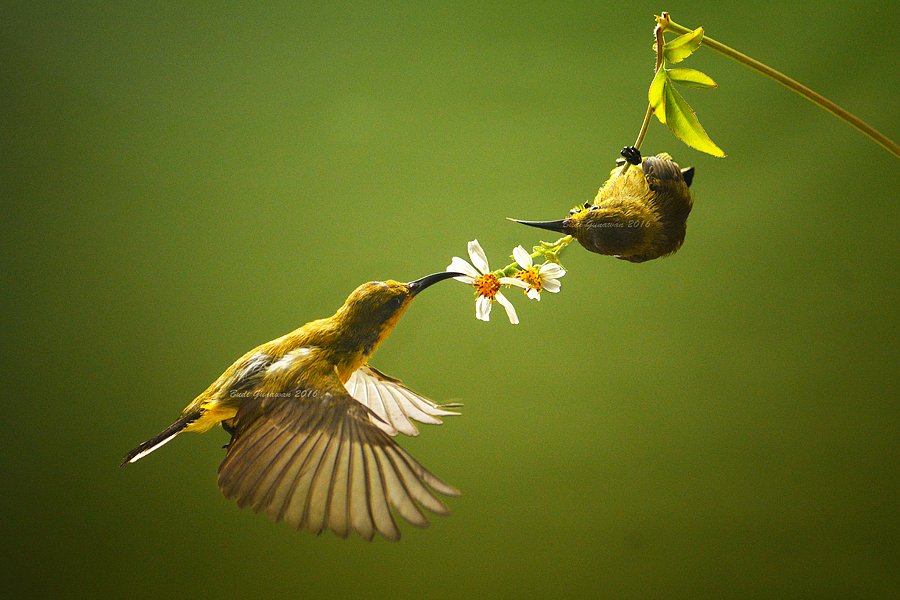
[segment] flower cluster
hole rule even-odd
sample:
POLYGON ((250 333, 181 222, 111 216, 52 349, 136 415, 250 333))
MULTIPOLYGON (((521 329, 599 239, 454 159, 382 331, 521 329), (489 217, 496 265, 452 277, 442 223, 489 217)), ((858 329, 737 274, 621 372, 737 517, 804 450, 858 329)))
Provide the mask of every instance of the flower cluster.
POLYGON ((558 263, 549 262, 536 266, 531 255, 520 245, 513 250, 513 257, 516 262, 503 269, 491 271, 484 251, 477 240, 473 240, 468 243, 468 252, 471 263, 459 257, 454 257, 446 270, 465 274, 454 278, 458 281, 474 287, 476 298, 476 318, 488 322, 492 304, 496 301, 503 306, 511 323, 517 325, 519 321, 514 307, 500 290, 503 285, 520 287, 529 299, 540 300, 541 291, 556 293, 560 291, 559 279, 567 273, 558 263))

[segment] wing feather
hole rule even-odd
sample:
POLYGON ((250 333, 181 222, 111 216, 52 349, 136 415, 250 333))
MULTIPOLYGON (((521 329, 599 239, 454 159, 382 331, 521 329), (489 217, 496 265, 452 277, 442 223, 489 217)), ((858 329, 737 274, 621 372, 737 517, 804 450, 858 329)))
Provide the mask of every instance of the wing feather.
POLYGON ((388 452, 385 452, 383 448, 377 448, 375 451, 382 466, 386 486, 388 490, 390 502, 402 517, 417 527, 427 527, 429 523, 426 517, 418 507, 414 497, 405 481, 398 475, 395 465, 388 452))
POLYGON ((234 436, 219 471, 219 484, 226 497, 236 500, 239 506, 265 513, 274 520, 283 520, 293 527, 319 533, 327 529, 344 538, 353 530, 369 541, 377 533, 393 541, 401 536, 391 510, 416 526, 427 527, 428 521, 420 506, 441 515, 449 513, 436 494, 458 495, 458 491, 431 474, 386 434, 368 409, 345 392, 336 377, 330 391, 298 396, 244 400, 231 424, 234 436))
MULTIPOLYGON (((404 453, 392 453, 392 463, 397 473, 410 491, 410 495, 423 506, 434 513, 442 515, 448 515, 449 511, 445 505, 431 492, 423 481, 422 477, 416 473, 416 469, 419 465, 408 460, 404 453)), ((448 495, 458 495, 458 491, 457 493, 448 495)))
POLYGON ((386 375, 369 365, 363 365, 352 374, 345 385, 350 395, 377 415, 380 419, 372 419, 373 423, 389 435, 395 435, 398 431, 411 436, 419 435, 413 420, 428 424, 442 424, 440 417, 461 414, 445 408, 459 405, 439 405, 407 388, 401 381, 386 375))
MULTIPOLYGON (((259 443, 253 445, 252 463, 248 463, 243 471, 247 471, 245 475, 235 474, 235 481, 243 481, 243 477, 247 477, 245 484, 255 493, 249 494, 238 500, 238 505, 242 508, 249 505, 255 507, 259 503, 255 500, 260 487, 260 480, 271 472, 267 470, 251 470, 252 464, 266 464, 271 465, 273 457, 278 455, 280 451, 288 447, 291 437, 287 431, 281 430, 276 430, 268 435, 268 439, 261 439, 259 443)), ((236 468, 242 467, 239 463, 236 468)))
POLYGON ((260 470, 256 473, 256 477, 248 483, 253 490, 253 494, 247 494, 246 503, 257 511, 257 507, 274 505, 271 498, 284 478, 286 471, 298 449, 294 444, 289 431, 282 430, 272 436, 276 441, 270 445, 271 451, 267 450, 257 455, 257 460, 270 466, 265 470, 260 470))
MULTIPOLYGON (((289 429, 283 429, 279 435, 285 441, 282 449, 269 464, 258 481, 251 504, 256 511, 263 507, 268 507, 267 513, 276 521, 280 520, 283 516, 286 501, 289 496, 291 486, 295 476, 295 469, 302 467, 303 462, 295 460, 299 453, 318 437, 314 436, 298 441, 289 429)), ((305 418, 315 417, 310 415, 305 418)))
MULTIPOLYGON (((329 493, 327 520, 332 530, 340 537, 346 538, 350 530, 349 503, 349 470, 351 457, 352 445, 348 439, 349 435, 345 432, 340 439, 340 448, 336 456, 334 468, 332 474, 332 481, 329 493)), ((345 423, 345 430, 349 429, 350 425, 345 423)))
POLYGON ((381 428, 390 435, 396 435, 399 430, 404 426, 403 415, 393 403, 385 402, 384 396, 381 389, 371 380, 364 382, 362 389, 366 399, 363 403, 368 406, 371 401, 371 410, 382 418, 390 426, 381 428), (377 399, 378 405, 368 399, 374 395, 377 399))
POLYGON ((394 541, 399 540, 400 534, 392 517, 388 500, 388 491, 382 476, 381 468, 376 458, 371 444, 364 444, 363 448, 367 465, 367 479, 369 487, 370 506, 375 526, 378 531, 387 538, 394 541))
POLYGON ((329 499, 329 495, 332 491, 334 473, 338 454, 340 450, 344 426, 346 426, 343 422, 339 422, 336 434, 328 439, 327 445, 314 476, 310 494, 307 500, 306 519, 309 529, 318 535, 326 528, 329 499))
POLYGON ((328 443, 332 437, 329 431, 323 429, 313 433, 310 437, 314 439, 304 456, 300 457, 295 461, 301 465, 295 470, 295 475, 290 485, 287 497, 282 509, 282 516, 289 525, 298 529, 308 525, 306 521, 308 505, 314 478, 326 449, 328 443))
POLYGON ((246 432, 239 441, 233 438, 229 446, 229 452, 219 469, 219 485, 230 484, 232 480, 240 478, 243 472, 252 462, 247 460, 259 452, 260 448, 271 443, 275 440, 271 435, 277 431, 276 422, 265 423, 260 421, 255 429, 261 427, 266 427, 266 434, 260 434, 252 430, 246 432), (239 453, 245 460, 243 465, 232 465, 232 458, 239 453), (240 453, 231 451, 233 446, 236 451, 240 445, 240 453))
POLYGON ((352 527, 367 540, 371 540, 374 533, 374 527, 371 517, 371 511, 369 505, 369 498, 368 485, 366 479, 366 466, 362 443, 358 436, 356 424, 354 422, 351 428, 353 432, 350 438, 352 447, 349 480, 349 490, 350 518, 352 527))

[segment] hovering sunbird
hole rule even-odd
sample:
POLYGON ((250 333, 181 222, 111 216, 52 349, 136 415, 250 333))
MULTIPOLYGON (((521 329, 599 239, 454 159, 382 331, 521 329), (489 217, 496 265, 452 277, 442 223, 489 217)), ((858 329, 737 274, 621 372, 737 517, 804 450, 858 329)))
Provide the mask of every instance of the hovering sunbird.
POLYGON ((445 516, 449 511, 434 492, 457 497, 459 491, 430 473, 391 438, 398 433, 418 435, 413 420, 438 425, 442 416, 460 414, 445 409, 456 405, 437 405, 369 365, 368 358, 393 329, 413 298, 425 288, 460 273, 442 271, 405 284, 396 281, 368 282, 356 288, 333 316, 309 322, 291 333, 261 345, 242 356, 182 411, 180 419, 124 456, 123 465, 137 461, 184 432, 206 432, 218 423, 232 436, 218 471, 218 485, 226 497, 299 529, 305 528, 317 534, 328 529, 345 538, 352 529, 370 541, 376 532, 393 541, 400 537, 391 509, 416 526, 429 525, 420 507, 445 516))

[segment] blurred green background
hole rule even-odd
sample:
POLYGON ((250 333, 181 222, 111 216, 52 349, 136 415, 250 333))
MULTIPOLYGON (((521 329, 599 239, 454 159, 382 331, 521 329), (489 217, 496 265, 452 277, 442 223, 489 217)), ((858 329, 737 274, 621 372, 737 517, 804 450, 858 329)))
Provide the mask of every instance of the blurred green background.
POLYGON ((476 236, 498 267, 516 244, 536 244, 540 234, 503 218, 556 219, 576 202, 592 199, 622 145, 634 141, 652 71, 652 14, 663 10, 809 84, 893 137, 900 138, 897 5, 827 1, 806 12, 786 3, 641 2, 512 4, 273 4, 5 3, 0 17, 5 407, 2 438, 4 587, 18 597, 556 598, 890 598, 900 593, 898 322, 898 161, 863 136, 776 85, 704 49, 690 61, 721 84, 716 92, 687 91, 705 127, 730 156, 720 161, 688 149, 655 123, 644 148, 696 166, 696 203, 684 248, 673 257, 638 266, 570 248, 562 293, 534 304, 512 293, 523 324, 512 328, 498 312, 489 324, 475 321, 471 290, 445 283, 418 300, 372 363, 438 401, 463 400, 465 415, 401 443, 426 465, 464 491, 427 531, 405 526, 400 544, 309 536, 237 508, 221 496, 214 481, 226 433, 182 437, 150 458, 120 471, 121 455, 163 427, 234 359, 250 348, 334 310, 357 284, 370 279, 410 279, 441 269, 476 236))

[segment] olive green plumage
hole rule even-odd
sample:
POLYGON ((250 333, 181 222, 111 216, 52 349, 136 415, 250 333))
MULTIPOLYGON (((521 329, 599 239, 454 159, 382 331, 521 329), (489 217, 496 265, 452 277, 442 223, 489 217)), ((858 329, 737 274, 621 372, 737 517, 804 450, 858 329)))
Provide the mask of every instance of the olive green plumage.
POLYGON ((219 471, 218 483, 224 495, 240 505, 318 534, 328 529, 345 538, 353 530, 369 541, 377 533, 395 541, 400 535, 392 510, 416 526, 428 525, 423 508, 442 516, 449 512, 437 494, 454 496, 460 493, 424 468, 391 437, 399 433, 418 435, 412 420, 439 425, 441 416, 458 414, 436 404, 367 364, 370 356, 393 329, 415 295, 435 283, 460 274, 438 273, 407 283, 388 280, 365 283, 352 292, 341 308, 331 317, 312 321, 292 332, 261 345, 242 356, 181 412, 178 421, 127 454, 122 465, 136 462, 184 432, 203 432, 220 423, 232 436, 219 471))
POLYGON ((585 249, 598 254, 609 255, 636 263, 643 262, 671 254, 679 249, 685 238, 687 220, 692 208, 692 199, 689 186, 693 176, 693 168, 682 170, 667 153, 643 159, 639 167, 631 167, 621 176, 622 166, 613 169, 609 178, 600 189, 594 201, 576 209, 565 219, 544 222, 518 221, 524 224, 572 235, 585 249))

